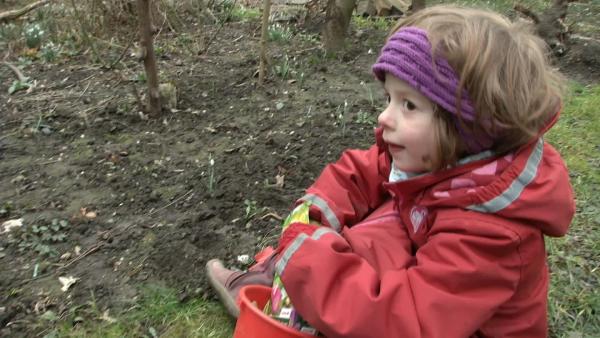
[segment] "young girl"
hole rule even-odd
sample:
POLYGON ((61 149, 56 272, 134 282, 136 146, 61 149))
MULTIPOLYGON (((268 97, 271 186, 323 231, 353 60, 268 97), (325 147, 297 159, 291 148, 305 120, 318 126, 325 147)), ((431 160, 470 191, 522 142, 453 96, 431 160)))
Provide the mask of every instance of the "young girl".
POLYGON ((233 273, 214 260, 207 264, 210 281, 231 304, 240 285, 255 283, 267 284, 274 265, 297 311, 314 327, 328 337, 546 337, 548 273, 543 235, 564 236, 574 213, 574 202, 567 169, 556 150, 542 140, 543 134, 556 122, 561 102, 560 77, 548 66, 543 42, 524 27, 491 12, 445 6, 427 8, 405 19, 393 30, 372 69, 377 79, 383 83, 389 104, 379 116, 375 145, 367 150, 347 150, 338 162, 328 165, 300 202, 311 201, 311 218, 324 226, 294 223, 283 232, 276 253, 249 273, 233 273))

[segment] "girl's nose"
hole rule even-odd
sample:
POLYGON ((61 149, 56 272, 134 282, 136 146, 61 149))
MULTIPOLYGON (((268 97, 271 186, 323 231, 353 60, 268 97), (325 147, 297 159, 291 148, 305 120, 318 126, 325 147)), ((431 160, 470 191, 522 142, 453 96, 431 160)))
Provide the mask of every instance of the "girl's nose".
POLYGON ((387 129, 393 129, 395 124, 395 122, 391 113, 389 105, 388 106, 384 111, 379 114, 378 118, 378 122, 379 126, 384 128, 387 129))

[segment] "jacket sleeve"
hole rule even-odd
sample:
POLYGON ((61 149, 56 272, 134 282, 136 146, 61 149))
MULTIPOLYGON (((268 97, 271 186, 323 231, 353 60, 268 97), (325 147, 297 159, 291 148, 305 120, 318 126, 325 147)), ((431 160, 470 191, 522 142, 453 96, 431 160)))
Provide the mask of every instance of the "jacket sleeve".
POLYGON ((478 233, 469 232, 449 226, 430 237, 429 241, 417 251, 415 265, 404 269, 383 271, 379 276, 367 262, 354 253, 342 236, 331 229, 321 228, 310 236, 300 234, 275 264, 292 302, 301 315, 313 326, 330 338, 343 337, 409 337, 413 338, 428 337, 465 338, 475 333, 515 291, 519 282, 521 264, 518 252, 519 237, 511 231, 494 224, 490 224, 478 233))
POLYGON ((385 159, 385 153, 381 151, 378 145, 373 145, 369 150, 349 150, 344 152, 339 160, 335 163, 327 165, 314 184, 307 189, 305 195, 297 201, 297 205, 308 200, 312 203, 310 214, 311 218, 316 220, 327 226, 339 231, 343 225, 350 226, 355 224, 361 220, 383 201, 387 193, 381 184, 388 180, 389 169, 385 159))

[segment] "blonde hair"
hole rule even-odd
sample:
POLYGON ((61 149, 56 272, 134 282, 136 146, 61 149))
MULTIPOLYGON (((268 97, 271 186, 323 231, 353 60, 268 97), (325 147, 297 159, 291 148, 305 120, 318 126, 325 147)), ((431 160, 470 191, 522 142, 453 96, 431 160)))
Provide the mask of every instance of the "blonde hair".
MULTIPOLYGON (((467 91, 476 112, 476 120, 470 124, 459 118, 462 127, 483 130, 487 133, 495 136, 496 141, 491 150, 500 154, 516 149, 532 140, 558 111, 562 99, 563 85, 563 77, 550 67, 545 42, 533 33, 531 25, 513 22, 501 15, 490 11, 452 6, 440 5, 421 10, 401 21, 392 29, 390 36, 402 27, 411 26, 426 30, 435 55, 443 56, 456 72, 460 79, 457 103, 460 98, 462 89, 467 91)), ((448 112, 435 114, 439 117, 436 125, 440 159, 434 161, 437 169, 456 163, 460 156, 464 156, 464 146, 452 121, 443 115, 451 116, 448 112)))
POLYGON ((466 154, 466 146, 461 138, 454 122, 451 114, 438 105, 434 105, 434 120, 433 130, 435 139, 436 157, 431 159, 432 170, 438 170, 455 165, 458 160, 466 154))

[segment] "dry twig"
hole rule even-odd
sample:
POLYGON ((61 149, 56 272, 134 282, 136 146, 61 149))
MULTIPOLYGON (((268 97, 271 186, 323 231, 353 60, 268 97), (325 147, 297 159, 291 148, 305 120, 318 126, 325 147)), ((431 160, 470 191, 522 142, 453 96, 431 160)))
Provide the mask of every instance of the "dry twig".
POLYGON ((7 22, 18 18, 28 13, 33 10, 46 4, 52 0, 41 0, 30 4, 20 9, 12 10, 0 13, 0 23, 7 22))
POLYGON ((226 16, 226 19, 219 22, 219 25, 214 33, 208 40, 205 45, 203 50, 199 51, 199 55, 205 54, 208 50, 210 46, 214 41, 217 37, 224 26, 225 22, 226 22, 231 18, 233 10, 236 6, 237 4, 237 0, 234 0, 233 3, 226 16))
POLYGON ((96 251, 102 247, 106 242, 104 241, 98 243, 90 248, 80 255, 74 258, 64 265, 58 268, 56 272, 63 270, 74 263, 82 259, 96 251))
POLYGON ((266 214, 259 218, 262 220, 266 219, 267 218, 273 218, 279 221, 282 221, 283 219, 283 217, 275 213, 271 213, 273 212, 266 214))
POLYGON ((123 50, 120 56, 112 63, 108 66, 108 69, 111 69, 117 65, 123 58, 126 54, 129 49, 133 44, 133 41, 134 43, 136 37, 135 35, 135 33, 129 41, 127 45, 123 50))
POLYGON ((193 189, 191 189, 183 195, 176 199, 170 203, 164 206, 149 213, 148 216, 150 216, 161 210, 165 209, 170 206, 176 203, 184 198, 193 192, 193 189))
POLYGON ((27 80, 26 78, 19 69, 15 66, 7 62, 2 62, 11 69, 15 74, 20 82, 26 82, 27 80))
POLYGON ((514 10, 521 13, 532 20, 535 24, 539 24, 540 20, 537 14, 536 14, 529 8, 521 4, 515 4, 514 6, 514 10))

